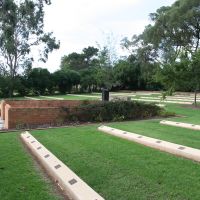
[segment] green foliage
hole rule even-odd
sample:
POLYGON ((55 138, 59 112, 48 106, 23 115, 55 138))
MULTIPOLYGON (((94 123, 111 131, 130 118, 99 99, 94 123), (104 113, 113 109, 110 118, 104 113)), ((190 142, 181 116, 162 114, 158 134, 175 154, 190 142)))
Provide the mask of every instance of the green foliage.
MULTIPOLYGON (((198 60, 194 61, 194 58, 199 49, 200 39, 200 24, 199 26, 200 18, 200 0, 179 0, 170 6, 158 8, 155 13, 151 13, 150 16, 152 23, 147 26, 141 35, 136 36, 130 41, 126 38, 122 41, 123 47, 131 51, 137 58, 141 64, 141 69, 146 66, 154 64, 158 66, 157 76, 155 76, 155 80, 162 83, 166 90, 194 91, 198 89, 198 77, 197 68, 191 67, 199 65, 193 65, 194 62, 198 62, 198 60), (190 78, 193 81, 189 81, 190 78)), ((148 72, 146 68, 142 74, 148 72)))
POLYGON ((60 70, 59 70, 54 73, 53 74, 52 76, 54 81, 54 85, 58 90, 61 94, 63 94, 67 92, 71 93, 72 87, 78 85, 80 82, 80 75, 76 72, 72 70, 66 70, 68 71, 60 70))
POLYGON ((97 48, 88 46, 90 47, 86 48, 84 48, 82 52, 83 53, 78 53, 74 52, 69 54, 70 55, 64 56, 62 57, 61 62, 60 68, 63 70, 73 70, 78 71, 86 69, 89 67, 91 67, 95 66, 96 60, 95 56, 96 57, 99 50, 97 48))
POLYGON ((182 91, 198 91, 200 88, 199 89, 200 83, 200 53, 199 49, 196 53, 195 52, 191 58, 190 58, 183 56, 181 57, 179 61, 174 62, 170 64, 166 64, 163 68, 160 68, 157 72, 157 77, 163 84, 165 88, 168 92, 172 91, 172 94, 175 90, 182 91))
POLYGON ((27 0, 21 0, 17 1, 13 0, 3 0, 0 6, 0 41, 1 61, 0 65, 2 70, 9 75, 12 83, 10 85, 10 95, 11 97, 14 89, 14 81, 13 81, 19 72, 31 66, 34 59, 31 55, 31 51, 32 47, 36 46, 41 47, 40 55, 40 59, 45 62, 48 58, 48 53, 54 50, 59 48, 59 43, 57 43, 55 38, 52 35, 52 33, 45 33, 43 29, 44 25, 44 4, 50 4, 49 0, 41 1, 43 0, 37 0, 33 1, 27 0))
POLYGON ((9 90, 10 78, 5 76, 0 76, 0 97, 8 97, 9 95, 9 90))
POLYGON ((28 95, 29 95, 31 87, 30 83, 28 82, 30 81, 28 81, 26 76, 17 76, 15 79, 15 88, 14 88, 18 95, 18 96, 22 97, 28 95))
POLYGON ((34 94, 40 95, 44 95, 45 93, 48 89, 51 90, 53 83, 51 79, 51 75, 49 71, 47 69, 39 68, 34 68, 30 73, 28 76, 28 81, 30 85, 30 87, 34 92, 34 94))
POLYGON ((81 77, 80 83, 82 92, 83 91, 91 92, 94 89, 91 87, 97 85, 96 75, 97 71, 96 68, 89 68, 84 70, 83 69, 80 73, 81 77))
POLYGON ((105 68, 101 67, 103 68, 98 68, 97 71, 96 76, 97 86, 100 88, 106 88, 110 90, 111 90, 114 85, 113 69, 111 68, 105 68))
POLYGON ((68 117, 69 121, 73 120, 81 122, 92 122, 113 121, 119 121, 128 120, 143 119, 150 118, 155 116, 159 116, 160 113, 162 109, 154 105, 149 104, 145 104, 137 102, 127 101, 118 101, 114 102, 100 102, 87 104, 83 104, 73 109, 68 117))
POLYGON ((116 82, 118 82, 118 86, 119 84, 121 88, 126 89, 138 89, 140 86, 140 80, 141 76, 140 67, 136 61, 134 62, 129 61, 131 60, 121 60, 115 65, 114 70, 114 74, 116 82))

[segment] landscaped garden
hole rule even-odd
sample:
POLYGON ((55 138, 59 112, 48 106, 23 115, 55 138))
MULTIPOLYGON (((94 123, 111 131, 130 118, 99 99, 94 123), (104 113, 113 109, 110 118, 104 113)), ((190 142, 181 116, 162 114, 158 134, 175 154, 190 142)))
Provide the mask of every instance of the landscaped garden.
MULTIPOLYGON (((107 135, 96 130, 100 124, 94 125, 85 125, 65 128, 31 131, 34 136, 96 191, 106 199, 120 199, 124 200, 141 199, 198 199, 200 194, 199 191, 199 172, 200 166, 198 163, 155 150, 144 146, 107 135)), ((7 199, 58 199, 61 198, 53 193, 51 184, 47 183, 40 171, 27 153, 19 138, 19 133, 2 133, 0 136, 1 159, 0 164, 0 185, 0 195, 7 199)), ((159 124, 160 119, 154 119, 150 120, 132 121, 127 122, 109 123, 109 126, 136 133, 196 148, 199 148, 200 142, 200 136, 199 131, 189 130, 182 128, 164 126, 159 124)), ((184 121, 190 123, 194 123, 198 122, 199 115, 199 110, 185 107, 181 105, 167 105, 167 110, 176 112, 183 117, 170 119, 174 121, 184 121)))
POLYGON ((21 0, 0 0, 0 167, 0 200, 57 200, 61 199, 86 200, 200 200, 200 49, 200 0, 172 0, 148 1, 110 0, 107 4, 103 1, 81 1, 21 0), (147 12, 151 21, 147 23, 147 12))

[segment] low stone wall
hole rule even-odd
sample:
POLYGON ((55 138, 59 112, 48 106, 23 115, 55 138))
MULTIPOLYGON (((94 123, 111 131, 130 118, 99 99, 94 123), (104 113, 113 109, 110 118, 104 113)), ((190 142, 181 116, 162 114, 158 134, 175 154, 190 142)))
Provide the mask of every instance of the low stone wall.
POLYGON ((83 101, 69 100, 46 100, 36 101, 32 100, 16 101, 6 101, 6 100, 1 102, 1 118, 6 121, 5 122, 4 127, 6 129, 17 129, 30 128, 34 128, 38 126, 53 126, 58 125, 63 123, 65 118, 68 114, 70 109, 81 104, 82 102, 83 101))

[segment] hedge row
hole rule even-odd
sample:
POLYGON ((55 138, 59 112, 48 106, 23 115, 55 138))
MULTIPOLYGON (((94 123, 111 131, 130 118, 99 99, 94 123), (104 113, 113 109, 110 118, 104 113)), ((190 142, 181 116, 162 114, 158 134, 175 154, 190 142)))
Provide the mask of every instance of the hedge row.
POLYGON ((70 113, 67 118, 67 121, 86 122, 94 122, 113 121, 133 120, 140 119, 145 119, 157 116, 160 116, 163 111, 161 108, 153 104, 147 104, 139 102, 129 101, 117 101, 115 102, 103 102, 89 103, 85 103, 77 107, 70 111, 70 113))

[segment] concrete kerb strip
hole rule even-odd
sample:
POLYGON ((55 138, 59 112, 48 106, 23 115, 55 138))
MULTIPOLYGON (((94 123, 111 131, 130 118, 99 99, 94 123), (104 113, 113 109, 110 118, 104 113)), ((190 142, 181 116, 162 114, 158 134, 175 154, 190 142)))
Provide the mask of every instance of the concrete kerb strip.
POLYGON ((157 104, 155 105, 160 107, 162 107, 160 108, 167 106, 164 104, 157 104))
MULTIPOLYGON (((173 96, 166 96, 167 98, 178 99, 189 99, 193 100, 196 98, 193 96, 179 96, 175 95, 173 96)), ((197 96, 197 100, 200 100, 200 96, 197 96)), ((163 96, 159 96, 157 97, 161 97, 163 96)))
POLYGON ((138 143, 152 148, 179 156, 196 161, 200 162, 200 150, 198 149, 193 148, 177 144, 161 140, 153 138, 148 137, 141 135, 116 129, 106 126, 100 126, 98 129, 98 130, 111 135, 121 138, 138 143))
POLYGON ((71 94, 67 94, 67 96, 73 96, 78 97, 82 97, 95 98, 100 98, 102 96, 94 96, 96 95, 92 96, 93 95, 89 96, 91 95, 81 95, 71 94))
POLYGON ((53 97, 45 96, 41 96, 39 97, 45 98, 58 100, 64 100, 64 98, 53 97))
POLYGON ((37 98, 31 97, 29 97, 25 96, 25 98, 33 100, 42 100, 37 98))
POLYGON ((160 124, 172 126, 184 128, 195 130, 200 130, 200 125, 191 124, 187 123, 178 122, 170 121, 169 121, 164 120, 160 121, 160 124))
MULTIPOLYGON (((162 102, 166 103, 182 104, 188 105, 192 105, 192 102, 188 102, 178 101, 173 101, 165 100, 162 102)), ((132 98, 132 100, 136 101, 151 102, 161 102, 160 100, 154 99, 156 100, 152 99, 138 99, 132 98)))
POLYGON ((116 94, 110 93, 111 98, 113 95, 113 97, 118 96, 131 97, 135 97, 137 95, 133 94, 127 94, 129 93, 125 94, 127 93, 122 93, 116 94))
POLYGON ((158 92, 135 92, 136 95, 145 95, 143 96, 148 95, 158 95, 162 93, 158 92))
POLYGON ((60 187, 68 196, 74 200, 104 200, 104 198, 103 198, 91 188, 81 179, 62 162, 49 151, 40 143, 28 132, 25 132, 21 134, 21 139, 43 166, 60 187))
MULTIPOLYGON (((165 97, 167 98, 163 100, 176 101, 183 101, 190 102, 194 102, 194 99, 184 98, 177 98, 165 97)), ((155 100, 153 99, 158 100, 162 98, 163 97, 139 97, 142 99, 152 99, 155 100)), ((198 103, 200 100, 198 99, 197 100, 198 103)))

